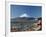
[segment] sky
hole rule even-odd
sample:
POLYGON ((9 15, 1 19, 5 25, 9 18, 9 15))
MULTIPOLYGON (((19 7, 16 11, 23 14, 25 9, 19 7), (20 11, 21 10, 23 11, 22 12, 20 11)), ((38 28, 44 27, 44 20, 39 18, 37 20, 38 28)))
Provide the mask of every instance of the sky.
POLYGON ((10 7, 11 17, 19 17, 19 16, 24 14, 24 13, 30 16, 31 17, 41 17, 42 15, 41 16, 42 12, 42 6, 30 6, 26 5, 28 6, 24 5, 11 5, 10 7))

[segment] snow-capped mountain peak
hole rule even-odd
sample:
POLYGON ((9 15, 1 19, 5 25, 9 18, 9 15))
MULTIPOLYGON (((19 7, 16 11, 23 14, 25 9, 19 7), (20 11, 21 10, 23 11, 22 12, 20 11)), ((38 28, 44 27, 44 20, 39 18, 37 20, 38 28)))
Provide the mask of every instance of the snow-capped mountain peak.
POLYGON ((29 14, 28 16, 25 12, 25 14, 20 15, 20 17, 29 17, 29 14))

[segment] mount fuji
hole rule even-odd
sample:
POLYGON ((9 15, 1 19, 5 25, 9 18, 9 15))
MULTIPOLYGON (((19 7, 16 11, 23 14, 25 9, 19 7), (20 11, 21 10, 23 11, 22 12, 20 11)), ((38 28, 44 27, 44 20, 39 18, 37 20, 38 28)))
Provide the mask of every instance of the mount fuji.
POLYGON ((20 15, 19 17, 31 17, 25 13, 25 14, 20 15))
POLYGON ((31 20, 32 21, 36 19, 35 17, 32 17, 25 13, 21 15, 16 18, 11 18, 11 21, 23 20, 31 20))

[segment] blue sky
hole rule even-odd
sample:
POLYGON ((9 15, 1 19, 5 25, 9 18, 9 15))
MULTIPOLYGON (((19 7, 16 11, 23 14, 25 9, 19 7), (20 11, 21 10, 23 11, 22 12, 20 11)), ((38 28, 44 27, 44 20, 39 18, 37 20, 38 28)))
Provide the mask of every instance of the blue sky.
POLYGON ((30 16, 33 17, 31 16, 36 17, 40 17, 42 13, 42 7, 40 6, 28 6, 24 5, 26 6, 22 5, 11 5, 10 9, 11 13, 11 17, 17 17, 25 13, 30 16))

